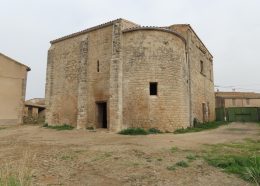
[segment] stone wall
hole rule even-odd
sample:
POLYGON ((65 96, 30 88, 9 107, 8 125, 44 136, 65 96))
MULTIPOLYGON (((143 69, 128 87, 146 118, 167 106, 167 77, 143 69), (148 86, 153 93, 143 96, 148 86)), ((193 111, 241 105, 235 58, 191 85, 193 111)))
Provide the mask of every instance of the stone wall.
POLYGON ((49 52, 47 72, 46 95, 46 112, 47 122, 52 125, 67 123, 76 126, 78 121, 78 127, 81 128, 86 127, 86 125, 95 127, 96 121, 95 108, 96 110, 96 102, 101 101, 107 101, 109 98, 109 84, 110 70, 109 65, 111 60, 112 42, 112 25, 93 31, 52 44, 49 52), (99 73, 96 69, 99 62, 99 73))
POLYGON ((191 123, 195 118, 202 122, 203 122, 203 112, 202 104, 205 103, 208 107, 207 111, 208 115, 204 120, 205 121, 211 121, 215 120, 215 101, 214 88, 213 65, 213 58, 212 56, 204 45, 193 30, 189 25, 174 25, 170 27, 170 28, 176 31, 181 34, 186 38, 187 44, 187 55, 190 72, 191 102, 192 107, 191 108, 191 119, 190 117, 191 123), (203 72, 201 72, 201 60, 203 63, 203 72))
POLYGON ((173 131, 178 128, 189 126, 189 103, 187 78, 187 67, 185 55, 185 42, 181 39, 172 33, 169 33, 159 29, 144 30, 146 29, 124 33, 123 40, 123 118, 124 128, 132 127, 155 128, 165 131, 173 131), (151 95, 150 96, 149 87, 150 82, 158 82, 158 96, 151 95))

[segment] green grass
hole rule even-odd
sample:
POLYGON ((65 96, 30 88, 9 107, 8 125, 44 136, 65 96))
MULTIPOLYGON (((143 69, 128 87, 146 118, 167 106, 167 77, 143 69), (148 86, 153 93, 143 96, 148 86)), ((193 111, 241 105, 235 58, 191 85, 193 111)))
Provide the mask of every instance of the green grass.
POLYGON ((147 130, 146 130, 142 128, 129 128, 121 130, 118 134, 127 135, 144 135, 153 134, 157 134, 162 133, 161 131, 155 128, 151 128, 147 130))
POLYGON ((74 127, 70 125, 66 124, 54 126, 49 126, 48 124, 44 124, 43 127, 51 129, 55 129, 59 131, 64 130, 70 130, 74 129, 74 127))
POLYGON ((85 129, 90 130, 94 130, 94 127, 88 127, 85 129))
POLYGON ((0 127, 0 130, 7 129, 4 127, 0 127))
POLYGON ((176 163, 173 165, 167 167, 167 170, 173 171, 176 170, 177 167, 183 167, 184 168, 189 167, 189 165, 186 161, 182 160, 183 161, 180 161, 176 163))
POLYGON ((189 166, 187 162, 183 160, 178 162, 174 165, 181 167, 188 167, 189 166))
POLYGON ((119 134, 126 135, 146 135, 149 133, 147 131, 141 128, 126 128, 128 129, 124 129, 119 132, 119 134))
POLYGON ((260 140, 246 140, 240 143, 221 144, 213 145, 209 145, 209 149, 204 155, 204 159, 211 165, 222 169, 226 172, 235 174, 247 181, 253 182, 259 185, 260 183, 260 140))
POLYGON ((210 122, 206 123, 196 124, 196 126, 194 127, 190 127, 183 129, 185 128, 175 130, 174 133, 177 134, 187 133, 194 132, 199 132, 204 130, 215 129, 223 125, 226 125, 230 122, 217 121, 213 121, 215 122, 210 122))
POLYGON ((176 170, 176 166, 174 165, 170 166, 168 166, 167 169, 168 170, 172 171, 176 170))
POLYGON ((174 153, 178 151, 180 149, 177 147, 173 147, 169 150, 173 153, 174 153))
POLYGON ((192 154, 190 154, 186 156, 186 160, 187 159, 191 161, 196 160, 197 156, 192 154))
POLYGON ((18 179, 12 176, 7 176, 9 177, 5 178, 5 180, 0 178, 0 186, 21 186, 21 185, 18 179))

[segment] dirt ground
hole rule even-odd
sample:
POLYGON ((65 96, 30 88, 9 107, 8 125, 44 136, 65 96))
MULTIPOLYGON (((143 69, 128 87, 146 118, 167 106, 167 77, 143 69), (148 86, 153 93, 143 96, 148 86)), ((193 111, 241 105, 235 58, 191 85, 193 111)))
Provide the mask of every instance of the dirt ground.
POLYGON ((26 163, 26 167, 31 169, 33 185, 100 185, 98 186, 107 185, 111 186, 124 185, 184 185, 188 186, 201 185, 242 186, 250 184, 233 175, 227 174, 218 169, 208 165, 203 159, 197 159, 189 163, 190 166, 186 168, 179 168, 173 171, 167 169, 167 167, 173 165, 177 162, 185 159, 191 152, 196 154, 206 148, 205 144, 212 144, 234 142, 241 141, 246 138, 259 139, 260 127, 252 123, 234 123, 215 129, 196 133, 178 134, 162 134, 142 136, 125 136, 109 132, 105 130, 91 131, 74 130, 70 131, 58 131, 37 126, 28 126, 12 127, 0 130, 0 164, 4 165, 8 164, 19 165, 19 163, 26 163), (175 152, 171 152, 171 147, 176 147, 180 149, 175 152))

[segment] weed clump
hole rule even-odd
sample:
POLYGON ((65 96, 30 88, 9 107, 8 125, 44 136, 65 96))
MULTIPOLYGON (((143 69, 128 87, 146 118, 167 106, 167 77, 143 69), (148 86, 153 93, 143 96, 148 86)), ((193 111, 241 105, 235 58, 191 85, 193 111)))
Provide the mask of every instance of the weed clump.
POLYGON ((59 131, 62 130, 70 130, 74 129, 74 127, 70 125, 66 124, 54 126, 49 126, 46 122, 43 126, 43 127, 51 129, 55 129, 59 131))
POLYGON ((125 129, 119 132, 119 134, 126 135, 146 135, 149 133, 147 131, 141 128, 127 128, 129 129, 125 129))
POLYGON ((191 161, 194 160, 196 160, 196 156, 192 154, 188 155, 187 154, 186 158, 191 161))
POLYGON ((159 134, 163 132, 161 131, 160 130, 155 128, 151 128, 147 130, 146 130, 142 128, 126 128, 128 129, 123 129, 123 130, 119 132, 119 134, 126 135, 142 135, 155 134, 159 134))
POLYGON ((189 166, 187 162, 182 160, 182 161, 177 162, 175 165, 181 167, 188 167, 189 166))
POLYGON ((180 149, 177 147, 173 147, 169 150, 173 153, 174 153, 178 151, 180 149))
POLYGON ((148 133, 151 134, 158 134, 163 133, 158 129, 154 128, 150 128, 149 130, 148 128, 148 133))
POLYGON ((168 170, 172 171, 176 170, 176 166, 174 165, 170 166, 168 166, 167 169, 168 170))

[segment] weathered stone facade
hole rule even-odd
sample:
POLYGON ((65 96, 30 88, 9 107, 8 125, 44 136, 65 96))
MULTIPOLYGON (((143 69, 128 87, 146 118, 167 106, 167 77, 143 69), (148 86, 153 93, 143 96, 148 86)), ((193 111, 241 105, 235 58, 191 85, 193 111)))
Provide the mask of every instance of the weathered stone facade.
POLYGON ((203 44, 189 25, 175 25, 163 28, 155 27, 142 27, 127 20, 119 19, 52 41, 48 54, 47 76, 46 83, 46 120, 51 125, 70 124, 79 128, 86 128, 90 127, 97 128, 108 128, 113 131, 118 131, 124 128, 132 127, 155 128, 165 131, 172 131, 178 128, 191 126, 194 118, 203 121, 214 120, 215 116, 214 110, 215 106, 212 61, 212 57, 203 44), (152 83, 156 86, 156 95, 150 95, 152 83), (203 72, 199 71, 203 60, 203 72))
POLYGON ((26 91, 27 73, 30 69, 30 68, 5 55, 0 53, 0 90, 0 125, 14 125, 22 123, 24 108, 25 95, 26 91))

